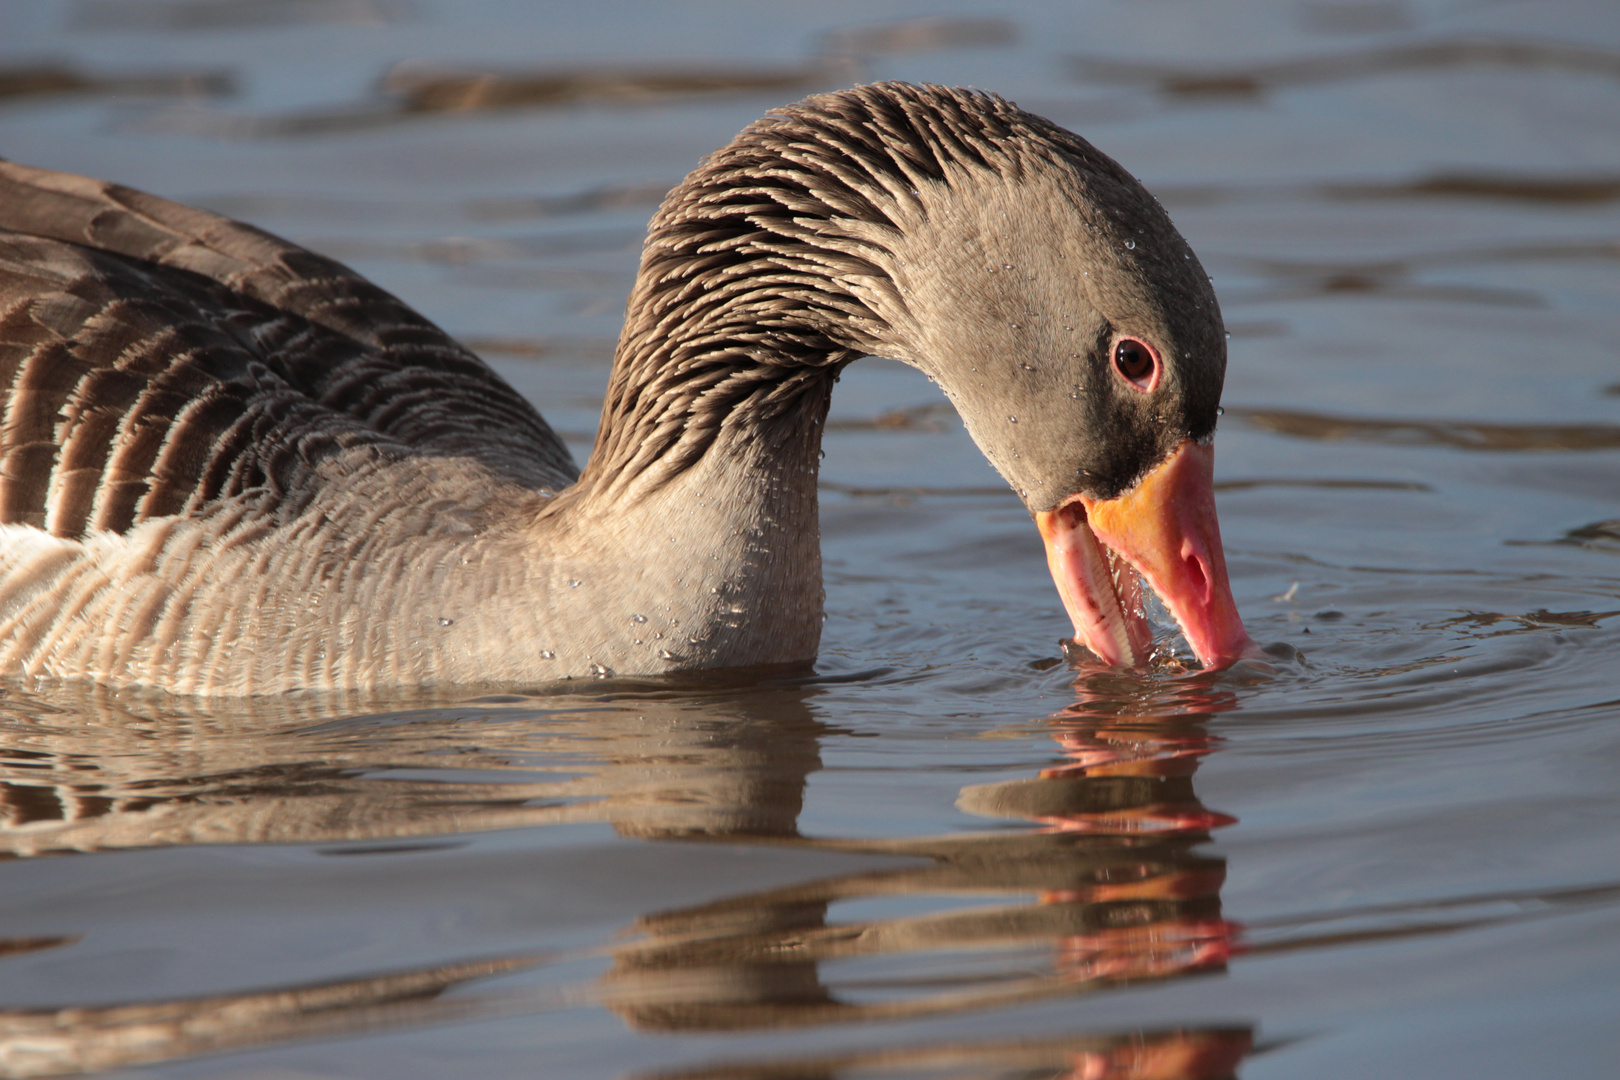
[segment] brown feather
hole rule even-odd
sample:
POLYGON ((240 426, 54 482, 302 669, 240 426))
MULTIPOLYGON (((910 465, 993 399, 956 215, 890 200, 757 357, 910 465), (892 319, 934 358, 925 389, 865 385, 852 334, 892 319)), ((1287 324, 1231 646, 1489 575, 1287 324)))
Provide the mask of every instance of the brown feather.
POLYGON ((81 538, 89 528, 123 532, 145 520, 198 509, 212 500, 258 489, 272 501, 298 486, 298 478, 331 450, 368 442, 395 454, 466 455, 527 488, 558 489, 578 474, 561 442, 530 405, 469 352, 395 299, 343 267, 246 225, 111 184, 0 162, 0 381, 9 387, 0 426, 0 523, 34 524, 65 538, 81 538))

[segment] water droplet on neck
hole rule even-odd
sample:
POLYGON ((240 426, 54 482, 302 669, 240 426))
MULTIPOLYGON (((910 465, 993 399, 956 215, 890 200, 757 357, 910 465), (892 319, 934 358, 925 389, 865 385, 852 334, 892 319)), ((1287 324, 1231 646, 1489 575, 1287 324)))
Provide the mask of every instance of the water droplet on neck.
POLYGON ((594 676, 598 678, 606 678, 610 673, 608 667, 596 662, 592 662, 590 669, 594 676))
POLYGON ((1007 418, 1008 422, 1011 423, 1016 424, 1018 421, 1017 417, 1010 414, 1007 418))
POLYGON ((453 625, 454 620, 449 618, 444 618, 442 617, 438 619, 438 624, 442 627, 448 627, 453 625))
POLYGON ((1136 246, 1135 240, 1128 240, 1124 243, 1127 250, 1134 250, 1136 246))
POLYGON ((648 621, 646 616, 643 614, 636 614, 631 617, 631 621, 634 623, 645 623, 648 621))
POLYGON ((569 588, 578 588, 581 584, 580 580, 575 579, 569 581, 569 588))
POLYGON ((548 649, 544 649, 539 651, 539 656, 543 659, 553 659, 555 655, 554 651, 548 649))
POLYGON ((661 648, 658 653, 660 658, 666 660, 671 660, 675 659, 674 654, 666 648, 661 648))

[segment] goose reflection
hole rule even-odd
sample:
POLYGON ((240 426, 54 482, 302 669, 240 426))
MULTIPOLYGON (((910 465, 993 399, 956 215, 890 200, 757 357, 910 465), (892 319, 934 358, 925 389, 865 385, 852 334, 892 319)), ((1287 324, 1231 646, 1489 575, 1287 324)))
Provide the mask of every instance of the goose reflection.
MULTIPOLYGON (((1229 818, 1202 806, 1191 786, 1199 761, 1217 745, 1198 721, 1220 702, 1179 702, 1156 714, 1092 678, 1069 709, 1040 722, 1058 742, 1057 762, 1031 778, 963 789, 958 805, 1001 825, 956 836, 862 840, 801 836, 797 824, 808 778, 821 764, 821 742, 835 731, 815 717, 813 685, 681 691, 612 686, 596 697, 491 699, 398 707, 314 700, 195 705, 86 688, 78 698, 4 698, 0 846, 13 857, 208 843, 299 843, 333 854, 408 851, 459 843, 475 831, 602 821, 637 841, 725 843, 871 859, 872 867, 644 914, 608 945, 590 952, 607 970, 587 980, 529 940, 499 955, 233 994, 0 1010, 0 1072, 18 1076, 87 1072, 294 1039, 536 1013, 596 1002, 641 1032, 739 1032, 844 1022, 925 1019, 1221 970, 1235 946, 1236 929, 1220 915, 1224 860, 1199 848, 1229 818)), ((1253 1043, 1249 1027, 1084 1032, 1043 1042, 978 1040, 762 1063, 720 1062, 690 1075, 834 1075, 926 1068, 945 1075, 1042 1066, 1056 1076, 1226 1078, 1253 1043)), ((79 934, 0 943, 0 966, 74 950, 79 934)))
POLYGON ((1133 714, 1106 677, 1096 686, 1082 683, 1080 700, 1046 722, 1062 750, 1062 762, 1032 778, 964 788, 957 805, 972 814, 1033 824, 1035 828, 893 841, 806 840, 813 847, 922 857, 926 865, 839 876, 640 918, 638 940, 619 946, 602 988, 605 1002, 635 1027, 665 1031, 746 1029, 857 1020, 892 1020, 989 1007, 1220 970, 1235 950, 1238 928, 1222 918, 1219 893, 1226 860, 1198 850, 1230 817, 1204 807, 1192 789, 1192 774, 1216 743, 1198 719, 1231 703, 1209 695, 1175 702, 1169 713, 1133 714))
POLYGON ((345 716, 342 700, 324 696, 219 703, 64 684, 46 700, 15 694, 0 699, 0 857, 211 843, 339 843, 396 841, 573 822, 609 821, 628 836, 793 836, 806 777, 819 767, 819 738, 827 729, 807 710, 804 694, 775 690, 639 699, 635 693, 558 699, 506 697, 434 704, 417 695, 406 709, 388 710, 388 698, 364 698, 368 711, 345 716))

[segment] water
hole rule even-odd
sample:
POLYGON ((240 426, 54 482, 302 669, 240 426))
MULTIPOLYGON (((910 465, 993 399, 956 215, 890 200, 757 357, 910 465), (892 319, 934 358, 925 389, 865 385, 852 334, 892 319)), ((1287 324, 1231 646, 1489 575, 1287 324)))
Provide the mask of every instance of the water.
POLYGON ((130 1078, 527 1077, 1610 1077, 1620 943, 1620 152, 1620 20, 1609 3, 1087 3, 558 5, 378 0, 86 0, 0 5, 0 154, 101 176, 234 214, 348 261, 484 352, 585 454, 644 220, 665 188, 764 109, 854 79, 895 77, 983 85, 1083 132, 1158 191, 1214 278, 1233 339, 1217 480, 1233 588, 1253 635, 1300 651, 1271 677, 1112 673, 1063 660, 1063 619, 1033 527, 926 379, 894 363, 864 360, 843 378, 825 447, 823 510, 829 617, 816 677, 729 685, 594 683, 571 693, 207 702, 37 686, 4 690, 0 889, 0 1066, 9 1076, 89 1071, 130 1078))

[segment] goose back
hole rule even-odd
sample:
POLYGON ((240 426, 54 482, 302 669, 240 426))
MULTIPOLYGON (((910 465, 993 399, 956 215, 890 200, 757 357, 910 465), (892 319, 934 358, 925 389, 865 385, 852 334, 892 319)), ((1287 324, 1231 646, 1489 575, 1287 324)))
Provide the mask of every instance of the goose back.
POLYGON ((568 451, 535 409, 478 359, 423 317, 341 265, 239 222, 108 183, 0 162, 0 385, 6 389, 0 423, 0 523, 31 525, 66 539, 97 531, 121 533, 148 519, 197 511, 222 498, 248 498, 265 508, 314 490, 307 471, 335 453, 365 445, 380 457, 465 456, 511 482, 531 489, 561 489, 578 476, 568 451))

